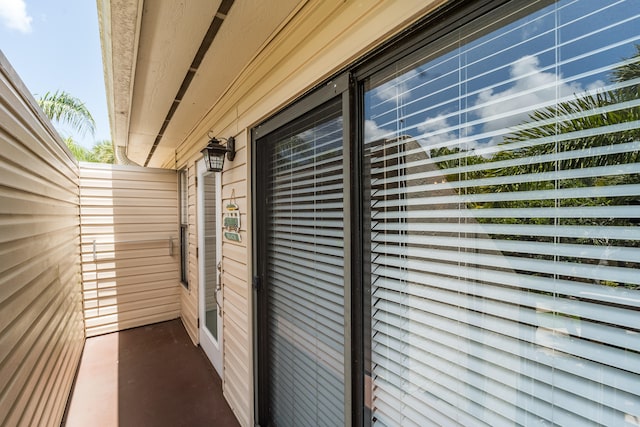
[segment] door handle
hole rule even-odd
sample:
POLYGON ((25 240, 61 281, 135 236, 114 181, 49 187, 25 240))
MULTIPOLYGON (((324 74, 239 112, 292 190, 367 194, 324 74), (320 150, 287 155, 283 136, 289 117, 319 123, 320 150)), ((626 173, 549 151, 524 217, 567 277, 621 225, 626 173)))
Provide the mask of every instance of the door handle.
POLYGON ((218 310, 218 312, 221 316, 222 310, 220 302, 218 295, 218 292, 221 291, 222 287, 222 262, 220 261, 217 265, 217 279, 215 293, 215 298, 218 310))

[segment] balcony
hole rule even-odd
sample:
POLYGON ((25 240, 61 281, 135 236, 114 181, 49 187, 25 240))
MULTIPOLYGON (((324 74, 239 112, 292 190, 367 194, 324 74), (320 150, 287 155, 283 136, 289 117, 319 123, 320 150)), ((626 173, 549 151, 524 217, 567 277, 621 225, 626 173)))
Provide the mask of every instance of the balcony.
MULTIPOLYGON (((640 274, 640 180, 638 2, 529 2, 377 1, 363 8, 363 2, 323 1, 152 2, 99 0, 113 138, 132 160, 151 168, 92 168, 75 162, 14 72, 0 56, 0 425, 60 425, 86 342, 112 338, 117 346, 105 360, 113 393, 132 379, 114 365, 128 360, 116 332, 179 319, 195 351, 208 309, 203 277, 220 277, 220 359, 223 395, 240 426, 276 424, 300 416, 298 424, 477 425, 640 425, 640 274), (206 266, 206 189, 200 151, 212 137, 235 137, 237 154, 215 181, 216 208, 208 216, 224 219, 218 208, 240 213, 241 231, 213 245, 222 262, 206 266), (181 175, 178 204, 176 169, 181 175)), ((105 415, 113 423, 145 423, 120 416, 148 393, 127 391, 113 397, 105 415)), ((175 404, 182 387, 166 385, 175 400, 157 395, 163 409, 175 404)), ((166 365, 154 381, 180 369, 166 365)))

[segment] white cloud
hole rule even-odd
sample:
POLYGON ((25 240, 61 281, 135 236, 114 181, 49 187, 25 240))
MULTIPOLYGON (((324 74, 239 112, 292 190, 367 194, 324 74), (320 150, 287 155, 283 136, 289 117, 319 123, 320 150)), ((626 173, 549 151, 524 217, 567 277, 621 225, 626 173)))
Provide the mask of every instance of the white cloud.
MULTIPOLYGON (((417 137, 423 147, 445 146, 449 148, 458 147, 463 150, 471 150, 478 146, 477 141, 472 138, 460 137, 454 132, 455 128, 449 124, 447 118, 443 115, 437 115, 439 116, 426 118, 417 128, 422 133, 417 137)), ((461 127, 460 132, 464 133, 465 129, 461 127)))
POLYGON ((364 126, 364 130, 365 142, 368 143, 384 139, 390 139, 394 137, 396 132, 382 128, 381 128, 372 120, 365 120, 364 126))
POLYGON ((447 142, 457 138, 456 135, 448 131, 449 125, 446 118, 442 115, 439 115, 435 117, 429 117, 416 127, 423 134, 419 137, 429 145, 435 145, 447 142))
POLYGON ((0 0, 0 18, 6 27, 12 29, 25 33, 31 32, 31 27, 32 17, 27 14, 25 0, 0 0))
POLYGON ((396 105, 400 105, 409 99, 411 94, 411 87, 407 82, 415 78, 419 73, 415 70, 411 70, 406 73, 399 76, 375 88, 373 94, 377 99, 383 102, 387 102, 392 101, 396 103, 396 105))
POLYGON ((570 96, 584 91, 580 84, 574 83, 569 84, 563 83, 557 84, 559 76, 552 72, 544 72, 540 70, 538 58, 528 55, 522 57, 511 66, 510 75, 515 83, 509 88, 500 92, 496 92, 492 89, 482 91, 479 95, 475 106, 479 108, 475 112, 482 120, 486 120, 483 127, 483 132, 506 130, 529 120, 529 114, 554 103, 559 98, 570 96))
POLYGON ((418 138, 421 145, 426 149, 430 147, 441 146, 445 145, 450 146, 450 142, 454 141, 458 138, 454 133, 450 132, 450 126, 446 118, 442 114, 435 117, 429 117, 416 127, 421 134, 418 138))
MULTIPOLYGON (((537 110, 542 109, 563 99, 573 99, 586 91, 597 91, 605 84, 601 81, 592 82, 586 88, 577 82, 563 83, 561 75, 556 75, 555 70, 547 71, 542 70, 537 57, 528 55, 520 58, 510 66, 509 73, 511 81, 505 89, 491 88, 480 92, 473 106, 467 111, 469 123, 461 127, 457 125, 457 119, 444 113, 439 114, 434 117, 428 117, 415 128, 420 134, 414 136, 425 150, 439 146, 458 147, 464 150, 481 149, 501 142, 503 136, 513 131, 515 127, 531 120, 529 115, 537 110)), ((380 101, 394 101, 399 105, 409 99, 409 94, 410 80, 418 75, 415 71, 406 73, 399 77, 386 83, 375 89, 374 96, 380 101)), ((396 135, 396 131, 378 127, 375 121, 368 119, 365 123, 365 137, 367 142, 384 138, 389 139, 396 135)))

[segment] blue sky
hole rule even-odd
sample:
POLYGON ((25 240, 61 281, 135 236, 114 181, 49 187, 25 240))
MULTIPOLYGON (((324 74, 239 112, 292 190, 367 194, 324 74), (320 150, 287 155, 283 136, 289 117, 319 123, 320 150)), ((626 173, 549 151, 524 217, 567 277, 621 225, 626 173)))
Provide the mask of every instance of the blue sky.
POLYGON ((24 82, 32 94, 42 95, 48 91, 63 90, 83 101, 96 121, 96 134, 81 135, 68 128, 57 127, 65 136, 69 136, 86 147, 91 147, 95 141, 111 140, 105 94, 96 5, 95 0, 66 0, 62 1, 40 0, 0 0, 0 48, 24 82))

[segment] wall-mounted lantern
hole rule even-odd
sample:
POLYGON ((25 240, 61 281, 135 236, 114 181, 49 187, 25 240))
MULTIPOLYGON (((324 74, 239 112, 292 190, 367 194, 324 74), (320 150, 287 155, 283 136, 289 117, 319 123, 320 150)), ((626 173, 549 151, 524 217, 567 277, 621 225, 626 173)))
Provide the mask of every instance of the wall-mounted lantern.
POLYGON ((201 151, 203 154, 206 167, 208 171, 219 172, 223 170, 225 154, 229 161, 233 161, 235 154, 235 141, 234 137, 224 138, 219 138, 226 141, 226 146, 221 144, 219 139, 212 137, 209 141, 207 146, 201 151))

